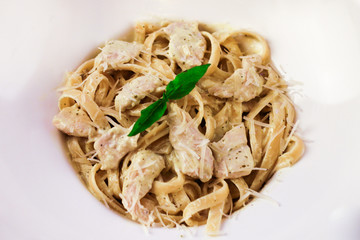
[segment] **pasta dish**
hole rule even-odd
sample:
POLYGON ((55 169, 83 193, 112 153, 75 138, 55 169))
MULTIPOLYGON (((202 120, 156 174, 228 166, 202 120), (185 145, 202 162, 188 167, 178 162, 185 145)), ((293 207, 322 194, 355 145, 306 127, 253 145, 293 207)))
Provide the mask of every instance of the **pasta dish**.
POLYGON ((271 62, 269 46, 262 36, 246 31, 231 31, 193 22, 165 21, 156 23, 139 22, 134 29, 133 41, 112 40, 107 42, 96 57, 85 62, 74 71, 67 74, 58 103, 60 112, 53 119, 54 126, 63 132, 72 164, 91 193, 111 209, 146 226, 175 227, 179 225, 191 226, 206 225, 207 234, 213 235, 218 234, 222 218, 245 206, 261 189, 273 174, 279 169, 291 166, 299 160, 304 151, 304 144, 296 134, 296 119, 294 106, 287 94, 288 85, 271 62), (167 85, 179 74, 194 67, 209 64, 207 70, 190 93, 180 99, 167 101, 165 114, 144 131, 133 136, 129 134, 135 123, 148 107, 163 96, 167 85))

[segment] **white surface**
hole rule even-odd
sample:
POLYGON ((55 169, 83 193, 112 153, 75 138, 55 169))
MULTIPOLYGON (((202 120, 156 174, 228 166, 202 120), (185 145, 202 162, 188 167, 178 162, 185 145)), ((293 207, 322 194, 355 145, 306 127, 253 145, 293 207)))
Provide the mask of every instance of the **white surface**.
MULTIPOLYGON (((0 8, 0 77, 0 133, 0 239, 109 239, 128 239, 143 238, 145 235, 141 227, 128 221, 108 210, 87 192, 64 157, 56 130, 51 126, 51 120, 57 109, 57 95, 54 90, 61 83, 65 70, 72 70, 85 59, 91 51, 106 40, 118 36, 127 31, 136 20, 157 16, 199 20, 211 23, 228 23, 237 28, 248 28, 263 34, 271 45, 273 59, 295 80, 303 83, 303 96, 295 99, 302 110, 299 114, 301 133, 308 142, 305 156, 296 166, 281 173, 264 192, 281 203, 280 208, 263 200, 255 202, 224 223, 222 231, 225 235, 217 239, 360 239, 359 227, 360 223, 360 161, 358 151, 360 144, 360 81, 358 73, 360 66, 360 1, 284 1, 232 1, 228 0, 214 1, 176 0, 88 1, 54 1, 0 1, 0 8)), ((176 230, 151 229, 149 239, 179 238, 180 234, 189 235, 176 230)), ((206 238, 202 228, 192 230, 197 238, 206 238)))

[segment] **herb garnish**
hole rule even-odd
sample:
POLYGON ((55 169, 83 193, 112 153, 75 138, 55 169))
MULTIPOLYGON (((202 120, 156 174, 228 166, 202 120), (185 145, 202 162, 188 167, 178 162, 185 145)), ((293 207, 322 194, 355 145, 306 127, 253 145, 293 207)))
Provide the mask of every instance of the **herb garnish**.
POLYGON ((210 64, 205 65, 197 66, 190 69, 177 75, 174 80, 170 82, 167 86, 162 98, 153 103, 146 108, 141 111, 141 116, 136 122, 128 136, 134 136, 139 133, 145 130, 162 117, 165 112, 167 108, 167 102, 170 100, 175 100, 180 99, 190 93, 194 89, 196 84, 206 72, 210 64))

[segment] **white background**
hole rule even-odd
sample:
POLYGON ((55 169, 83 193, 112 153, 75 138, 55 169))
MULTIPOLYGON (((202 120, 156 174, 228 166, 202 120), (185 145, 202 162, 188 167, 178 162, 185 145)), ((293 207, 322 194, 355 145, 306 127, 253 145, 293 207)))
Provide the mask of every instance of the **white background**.
MULTIPOLYGON (((271 47, 273 60, 284 69, 291 80, 301 82, 301 95, 293 96, 299 107, 300 133, 306 141, 306 152, 302 160, 292 168, 281 172, 263 192, 280 203, 280 207, 263 200, 256 201, 223 224, 221 239, 360 239, 360 161, 359 157, 360 139, 360 77, 360 1, 298 1, 294 0, 254 1, 144 0, 114 1, 44 1, 34 0, 30 1, 0 1, 0 201, 0 239, 109 239, 145 238, 145 234, 140 226, 126 220, 107 209, 86 191, 65 158, 57 131, 51 125, 52 116, 57 112, 57 94, 55 90, 61 83, 66 70, 72 70, 88 57, 93 50, 107 40, 118 37, 127 32, 137 20, 159 17, 196 20, 212 23, 227 23, 236 28, 244 28, 259 32, 268 40, 271 47)), ((159 229, 151 229, 148 239, 178 239, 181 235, 198 238, 209 238, 204 235, 204 228, 191 229, 193 236, 186 231, 159 229)))

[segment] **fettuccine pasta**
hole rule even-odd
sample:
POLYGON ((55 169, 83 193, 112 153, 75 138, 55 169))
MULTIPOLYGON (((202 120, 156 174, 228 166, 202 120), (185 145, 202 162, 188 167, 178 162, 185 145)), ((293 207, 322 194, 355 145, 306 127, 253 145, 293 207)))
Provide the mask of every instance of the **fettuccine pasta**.
POLYGON ((304 151, 304 144, 295 132, 296 119, 294 106, 287 95, 287 84, 271 63, 269 46, 262 36, 246 31, 230 31, 192 22, 180 22, 165 21, 157 23, 142 22, 136 25, 132 42, 114 40, 107 42, 96 57, 85 62, 73 72, 68 73, 59 100, 59 113, 54 117, 53 124, 66 135, 66 142, 73 165, 88 189, 96 198, 115 211, 146 226, 176 227, 180 224, 188 226, 197 226, 205 224, 207 233, 215 236, 219 231, 222 218, 245 206, 252 198, 253 193, 260 190, 273 174, 279 169, 291 166, 299 160, 304 151), (183 98, 169 102, 165 115, 145 131, 132 137, 127 136, 143 110, 162 96, 168 83, 174 79, 177 74, 193 67, 209 63, 209 68, 192 92, 183 98))

